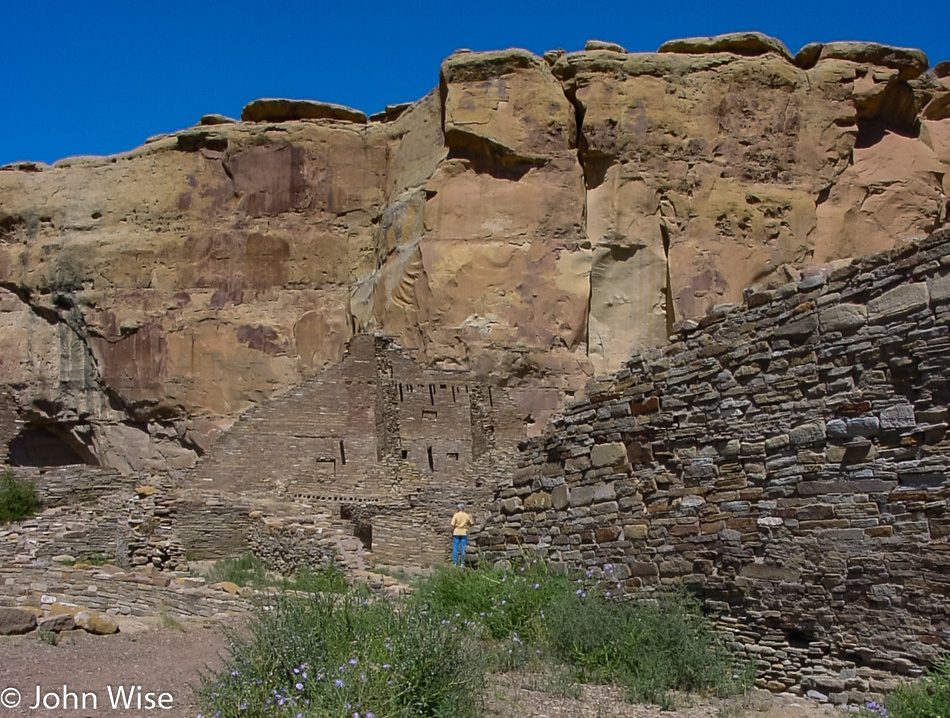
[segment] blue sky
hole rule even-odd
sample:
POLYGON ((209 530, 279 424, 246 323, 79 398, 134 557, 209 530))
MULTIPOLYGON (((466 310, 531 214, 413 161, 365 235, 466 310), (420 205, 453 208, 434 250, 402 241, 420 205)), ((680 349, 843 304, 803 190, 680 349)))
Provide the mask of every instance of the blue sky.
POLYGON ((345 104, 373 113, 388 104, 418 99, 437 84, 440 61, 458 47, 485 50, 518 46, 539 53, 552 48, 581 49, 588 37, 618 42, 632 51, 652 51, 669 38, 756 29, 784 40, 793 53, 810 40, 859 39, 922 48, 932 63, 950 58, 950 6, 937 1, 911 5, 888 2, 685 2, 538 2, 468 0, 460 2, 359 2, 351 0, 255 3, 244 0, 228 2, 124 0, 46 1, 6 0, 0 8, 3 29, 0 118, 0 164, 18 160, 51 161, 74 154, 110 154, 139 146, 148 136, 193 125, 204 113, 217 112, 237 117, 245 103, 263 96, 309 98, 345 104))

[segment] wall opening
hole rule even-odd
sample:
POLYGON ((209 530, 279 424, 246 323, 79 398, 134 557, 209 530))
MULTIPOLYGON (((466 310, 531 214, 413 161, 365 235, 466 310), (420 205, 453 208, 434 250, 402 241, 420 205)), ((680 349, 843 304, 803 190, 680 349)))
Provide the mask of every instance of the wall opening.
POLYGON ((372 525, 369 521, 357 520, 355 523, 354 534, 361 542, 365 550, 370 551, 372 550, 373 533, 372 525))
POLYGON ((428 463, 430 471, 434 471, 433 451, 431 446, 427 447, 427 451, 428 463))
POLYGON ((346 461, 344 445, 344 441, 340 439, 339 444, 339 448, 341 459, 341 465, 346 466, 346 461))

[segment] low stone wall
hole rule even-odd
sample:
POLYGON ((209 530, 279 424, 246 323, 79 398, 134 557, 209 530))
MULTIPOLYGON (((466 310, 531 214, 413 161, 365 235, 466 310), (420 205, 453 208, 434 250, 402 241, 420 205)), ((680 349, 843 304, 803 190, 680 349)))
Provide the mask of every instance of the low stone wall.
POLYGON ((112 567, 82 569, 53 565, 54 566, 0 567, 0 606, 37 608, 48 614, 54 604, 73 605, 88 608, 112 615, 131 615, 136 616, 155 615, 162 611, 180 615, 210 617, 217 614, 246 611, 252 607, 253 600, 204 585, 201 580, 183 574, 124 572, 112 567))
POLYGON ((950 639, 950 438, 946 437, 950 391, 950 231, 940 231, 925 240, 769 291, 749 291, 741 305, 720 306, 700 322, 681 322, 669 346, 633 357, 616 376, 592 386, 589 400, 571 406, 541 439, 527 443, 515 478, 498 492, 490 524, 478 542, 498 556, 515 556, 527 545, 566 565, 589 567, 612 562, 630 591, 647 591, 682 581, 703 598, 732 643, 757 661, 759 685, 775 690, 811 691, 841 703, 883 687, 877 670, 915 676, 950 639))

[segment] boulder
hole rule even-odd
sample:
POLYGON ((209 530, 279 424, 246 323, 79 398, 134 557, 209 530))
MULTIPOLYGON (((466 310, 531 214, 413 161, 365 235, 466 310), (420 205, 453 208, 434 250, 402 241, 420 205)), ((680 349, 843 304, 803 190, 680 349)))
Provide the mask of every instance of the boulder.
POLYGON ((18 608, 0 607, 0 635, 17 635, 27 633, 35 629, 37 625, 37 619, 35 614, 30 611, 18 608))
POLYGON ((217 113, 203 115, 200 119, 199 124, 201 125, 208 126, 228 124, 232 124, 237 122, 237 120, 217 113))
POLYGON ((73 618, 77 627, 96 635, 110 635, 119 631, 119 627, 116 621, 110 616, 89 610, 84 610, 76 613, 73 618))
POLYGON ((585 51, 589 52, 598 51, 606 51, 626 54, 627 50, 619 44, 593 39, 588 39, 585 44, 585 51))
POLYGON ((910 80, 919 76, 929 68, 929 62, 925 54, 918 49, 898 47, 869 42, 842 41, 823 44, 818 62, 832 59, 845 60, 850 62, 871 64, 895 69, 899 71, 899 80, 910 80))
POLYGON ((793 58, 786 46, 778 39, 756 32, 738 32, 712 36, 694 37, 667 41, 660 46, 657 52, 666 53, 703 54, 725 52, 741 55, 754 56, 770 53, 774 53, 792 62, 793 58))
POLYGON ((37 629, 40 631, 52 632, 57 633, 75 628, 75 622, 72 614, 66 613, 53 615, 38 620, 37 629))

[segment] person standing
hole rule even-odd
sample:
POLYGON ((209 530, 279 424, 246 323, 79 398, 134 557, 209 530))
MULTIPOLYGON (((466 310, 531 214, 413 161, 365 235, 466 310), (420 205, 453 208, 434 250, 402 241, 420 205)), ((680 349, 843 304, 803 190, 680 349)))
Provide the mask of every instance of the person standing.
POLYGON ((467 534, 468 530, 474 523, 472 517, 466 512, 464 503, 459 503, 457 512, 453 515, 451 523, 453 530, 453 544, 452 559, 454 565, 464 566, 464 557, 467 540, 467 534))

